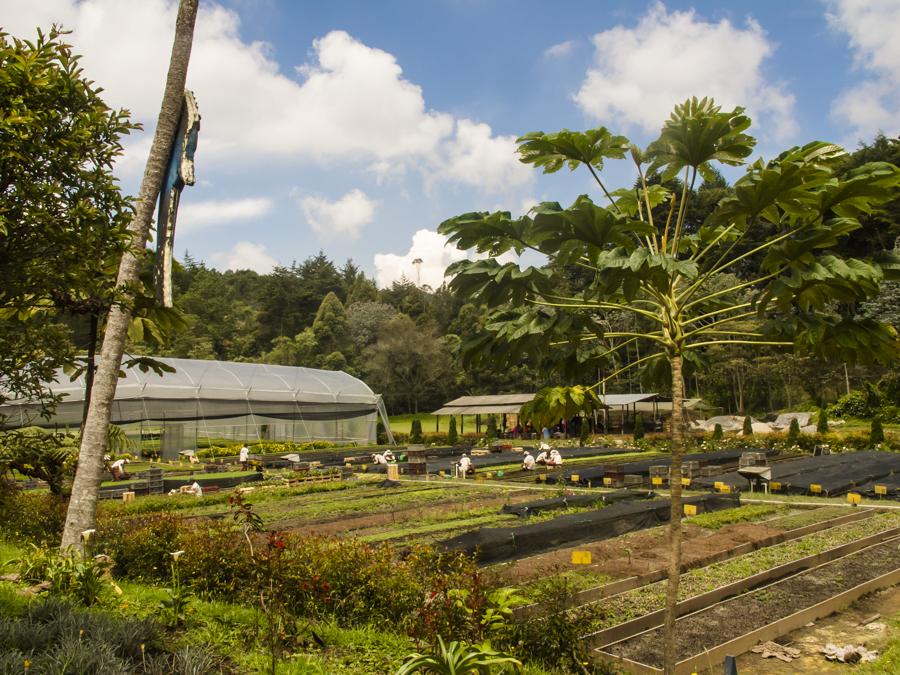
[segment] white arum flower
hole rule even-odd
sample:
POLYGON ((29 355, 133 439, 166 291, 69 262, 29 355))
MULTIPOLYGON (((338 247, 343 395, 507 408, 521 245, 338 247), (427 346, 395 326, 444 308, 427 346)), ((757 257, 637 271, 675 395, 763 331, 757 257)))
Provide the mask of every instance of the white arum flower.
POLYGON ((92 535, 96 532, 96 529, 89 529, 82 531, 81 536, 84 541, 88 541, 92 535))
POLYGON ((183 555, 185 551, 183 550, 177 550, 179 551, 171 552, 170 554, 173 558, 173 559, 177 561, 181 555, 183 555))

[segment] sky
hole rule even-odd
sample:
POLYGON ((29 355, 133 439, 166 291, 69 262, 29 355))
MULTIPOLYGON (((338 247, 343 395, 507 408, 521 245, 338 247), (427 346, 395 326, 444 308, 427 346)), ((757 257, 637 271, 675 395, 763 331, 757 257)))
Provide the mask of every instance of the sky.
MULTIPOLYGON (((447 264, 470 254, 447 247, 435 228, 445 219, 470 211, 507 210, 518 216, 542 200, 569 203, 584 192, 600 199, 586 171, 545 175, 517 161, 515 139, 526 132, 606 127, 642 146, 651 141, 674 105, 690 96, 712 96, 725 107, 745 106, 754 123, 757 155, 769 158, 786 148, 813 140, 835 141, 851 149, 880 131, 895 136, 900 130, 900 0, 758 0, 638 2, 623 0, 201 0, 188 79, 203 115, 196 161, 197 184, 183 192, 176 233, 176 256, 189 255, 219 269, 251 269, 264 273, 323 252, 339 265, 350 258, 384 288, 403 275, 418 283, 439 287, 447 264)), ((158 112, 173 34, 176 5, 170 0, 0 0, 0 26, 14 37, 29 38, 55 22, 65 27, 87 76, 103 87, 107 104, 128 109, 145 130, 129 137, 115 171, 127 193, 136 194, 158 112)), ((631 185, 635 170, 624 160, 607 166, 609 185, 631 185)))

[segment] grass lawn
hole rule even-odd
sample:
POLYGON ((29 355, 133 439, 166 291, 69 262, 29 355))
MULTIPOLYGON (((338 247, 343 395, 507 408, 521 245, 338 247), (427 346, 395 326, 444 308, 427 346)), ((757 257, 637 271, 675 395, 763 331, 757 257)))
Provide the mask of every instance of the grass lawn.
MULTIPOLYGON (((417 415, 410 414, 390 416, 389 420, 392 432, 410 434, 412 420, 417 417, 422 425, 423 433, 432 433, 436 431, 436 416, 424 412, 417 415)), ((457 433, 476 433, 476 415, 463 415, 462 426, 457 416, 457 433)), ((449 416, 440 416, 438 432, 445 433, 449 430, 449 416)), ((486 415, 482 420, 482 433, 486 429, 486 415)))

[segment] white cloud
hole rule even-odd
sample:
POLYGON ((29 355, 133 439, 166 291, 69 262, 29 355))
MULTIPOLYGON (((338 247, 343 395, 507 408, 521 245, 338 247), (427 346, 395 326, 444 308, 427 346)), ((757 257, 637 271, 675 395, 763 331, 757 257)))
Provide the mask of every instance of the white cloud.
POLYGON ((278 261, 267 253, 265 246, 251 242, 243 241, 237 243, 227 251, 212 253, 210 258, 217 268, 227 270, 252 270, 262 274, 270 273, 272 268, 278 265, 278 261))
POLYGON ((182 234, 186 231, 191 232, 213 226, 237 221, 254 219, 268 214, 272 209, 272 200, 263 197, 228 200, 209 200, 198 202, 192 202, 188 196, 182 202, 179 207, 177 227, 182 234))
MULTIPOLYGON (((212 2, 201 3, 187 83, 195 92, 203 119, 197 163, 200 174, 204 165, 230 160, 250 165, 274 158, 293 161, 345 162, 371 168, 379 176, 400 173, 408 166, 424 169, 465 142, 485 144, 484 155, 494 152, 494 142, 504 144, 509 141, 488 135, 472 140, 453 136, 456 121, 451 114, 427 109, 421 87, 405 79, 394 55, 366 45, 343 31, 333 31, 314 41, 309 61, 286 74, 275 60, 269 43, 242 41, 239 14, 212 2)), ((48 27, 54 20, 75 31, 67 38, 83 56, 84 71, 105 89, 104 97, 112 106, 129 108, 148 131, 129 140, 129 152, 118 167, 133 176, 140 175, 148 150, 147 132, 152 131, 159 108, 173 32, 177 4, 172 0, 7 0, 4 7, 5 29, 15 35, 33 37, 36 26, 48 27)), ((506 177, 513 173, 494 168, 506 177)), ((469 145, 462 151, 477 151, 469 145)))
POLYGON ((360 235, 363 227, 372 221, 378 203, 367 197, 365 193, 355 188, 336 201, 330 202, 320 197, 309 196, 298 199, 298 204, 302 210, 307 221, 316 233, 325 238, 343 237, 356 240, 360 235))
POLYGON ((550 59, 563 58, 569 55, 575 47, 575 41, 570 40, 555 44, 545 50, 543 54, 545 58, 550 59))
POLYGON ((856 137, 867 137, 879 131, 892 135, 900 131, 900 43, 897 39, 897 28, 900 24, 900 0, 830 0, 828 18, 832 27, 848 36, 857 67, 868 73, 869 79, 841 93, 833 103, 833 115, 851 126, 856 137))
POLYGON ((438 288, 444 281, 444 272, 450 263, 466 258, 466 253, 448 245, 445 237, 432 230, 420 229, 413 236, 409 251, 403 255, 377 253, 374 257, 376 283, 380 288, 388 287, 403 276, 417 284, 438 288), (417 259, 422 262, 414 264, 417 259))
POLYGON ((461 118, 456 126, 456 133, 452 141, 445 144, 443 155, 433 177, 476 187, 485 192, 499 192, 532 184, 534 171, 521 163, 518 158, 515 136, 493 136, 489 125, 461 118))
POLYGON ((743 29, 724 19, 716 23, 706 22, 692 10, 668 12, 662 3, 656 2, 634 28, 619 26, 594 35, 595 63, 588 72, 574 100, 586 114, 608 125, 638 126, 647 132, 656 132, 676 104, 692 96, 711 96, 724 107, 745 106, 752 115, 763 116, 763 128, 770 127, 776 140, 783 140, 795 132, 797 126, 793 116, 794 97, 781 85, 768 84, 763 72, 764 61, 772 54, 774 47, 760 26, 750 18, 743 29))
MULTIPOLYGON (((374 255, 375 277, 377 285, 381 288, 389 287, 394 281, 398 281, 403 277, 419 285, 427 285, 435 289, 445 282, 445 270, 451 263, 468 258, 486 258, 486 254, 476 254, 470 251, 462 251, 447 243, 447 238, 433 230, 420 229, 413 235, 409 251, 403 255, 379 253, 374 255)), ((511 251, 496 257, 497 261, 502 264, 518 261, 518 256, 511 251)))

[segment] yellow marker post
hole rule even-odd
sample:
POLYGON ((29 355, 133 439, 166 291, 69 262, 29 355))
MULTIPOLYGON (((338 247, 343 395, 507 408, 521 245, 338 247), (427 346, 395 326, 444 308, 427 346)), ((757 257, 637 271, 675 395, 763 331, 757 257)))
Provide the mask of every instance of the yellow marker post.
POLYGON ((781 483, 779 482, 771 481, 769 485, 770 492, 771 491, 779 491, 781 488, 781 483))
POLYGON ((493 475, 491 472, 486 472, 484 475, 485 479, 491 479, 493 475))
POLYGON ((724 483, 720 481, 716 481, 715 483, 714 481, 714 489, 719 490, 723 487, 724 483))
POLYGON ((731 486, 723 483, 719 489, 720 493, 731 493, 731 486))
POLYGON ((662 477, 656 476, 655 476, 650 479, 653 486, 661 486, 663 483, 662 477))
POLYGON ((860 494, 856 493, 847 493, 847 499, 848 503, 855 505, 859 505, 862 498, 860 494))
POLYGON ((544 474, 538 474, 537 479, 540 482, 542 482, 546 480, 546 475, 544 474))
POLYGON ((887 493, 887 486, 883 485, 874 485, 874 493, 880 496, 885 496, 887 493))
POLYGON ((571 555, 572 565, 590 565, 592 562, 592 555, 590 551, 573 551, 571 555))
POLYGON ((809 491, 814 494, 819 494, 822 492, 822 488, 820 484, 810 484, 809 487, 809 491))
POLYGON ((575 483, 579 482, 580 478, 579 474, 571 474, 569 478, 571 482, 575 483))
POLYGON ((684 516, 693 516, 697 514, 697 506, 693 504, 684 504, 684 516))
POLYGON ((681 481, 682 486, 687 487, 691 486, 691 479, 689 478, 683 477, 682 476, 681 481))
POLYGON ((612 484, 612 478, 610 477, 604 477, 603 480, 603 485, 606 486, 611 486, 612 484))

